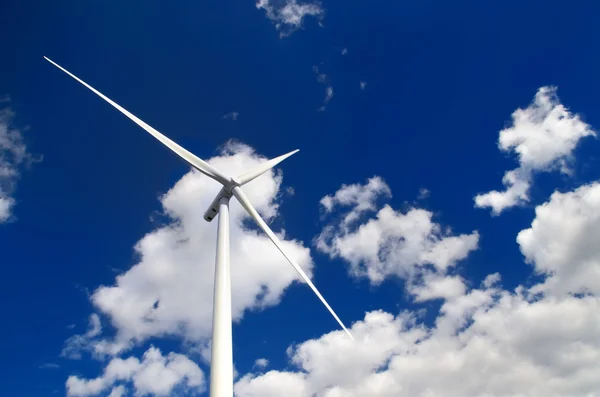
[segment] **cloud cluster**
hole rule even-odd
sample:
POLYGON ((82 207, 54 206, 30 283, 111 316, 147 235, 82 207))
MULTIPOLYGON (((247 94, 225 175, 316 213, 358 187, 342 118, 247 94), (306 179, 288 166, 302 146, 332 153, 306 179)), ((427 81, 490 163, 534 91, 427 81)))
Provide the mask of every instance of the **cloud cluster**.
MULTIPOLYGON (((342 185, 335 193, 322 198, 320 203, 326 223, 322 232, 314 239, 318 250, 348 263, 350 275, 367 278, 374 286, 390 277, 404 278, 414 303, 441 298, 439 313, 426 322, 420 310, 389 313, 379 310, 371 311, 350 327, 354 342, 341 330, 293 345, 288 350, 289 364, 285 370, 265 370, 269 363, 265 357, 255 361, 254 371, 240 376, 234 386, 237 397, 297 396, 302 397, 437 397, 482 396, 491 397, 544 396, 594 397, 600 389, 600 316, 600 249, 594 241, 600 230, 600 183, 592 183, 566 193, 554 193, 547 202, 537 207, 531 227, 518 233, 517 241, 526 260, 541 277, 539 282, 510 291, 502 288, 500 274, 490 274, 479 286, 468 287, 454 267, 479 245, 479 233, 457 235, 433 221, 433 213, 416 207, 400 212, 381 202, 391 197, 391 190, 381 177, 373 177, 363 184, 342 185)), ((115 340, 103 339, 99 318, 91 316, 89 331, 78 339, 96 354, 121 352, 136 342, 168 334, 199 344, 206 343, 210 328, 213 256, 214 248, 214 226, 203 222, 201 214, 219 187, 203 176, 190 171, 160 201, 173 222, 146 235, 136 246, 141 261, 118 278, 114 286, 99 288, 93 295, 93 302, 118 330, 115 340), (196 323, 199 314, 205 324, 196 323)), ((142 359, 113 357, 100 377, 87 380, 72 375, 66 382, 69 396, 85 397, 105 393, 119 397, 131 391, 136 395, 169 395, 179 390, 199 392, 205 389, 203 373, 186 357, 172 353, 165 357, 156 348, 150 348, 142 359)), ((246 226, 244 212, 232 203, 232 249, 234 313, 238 320, 246 310, 277 304, 285 288, 296 279, 294 273, 266 239, 246 226)), ((248 195, 267 218, 275 218, 282 175, 268 174, 246 186, 248 195)), ((209 163, 233 175, 263 160, 247 146, 230 144, 209 163)), ((296 240, 286 242, 305 270, 313 267, 309 251, 296 240)))
MULTIPOLYGON (((600 306, 600 249, 594 240, 600 231, 600 184, 594 183, 568 193, 555 193, 548 202, 538 207, 531 227, 519 233, 518 242, 526 258, 545 279, 529 287, 519 286, 513 292, 501 288, 499 274, 491 274, 476 288, 459 290, 446 297, 433 323, 427 326, 416 310, 389 314, 380 310, 367 313, 363 320, 353 324, 351 331, 356 341, 351 341, 339 330, 288 348, 290 370, 249 373, 241 377, 235 385, 236 397, 249 397, 287 395, 302 397, 438 397, 484 396, 488 397, 547 396, 584 397, 597 396, 600 389, 600 317, 598 313, 600 306)), ((366 187, 353 185, 353 194, 338 196, 347 202, 365 202, 366 187)), ((323 205, 330 209, 343 200, 330 196, 323 205)), ((353 256, 341 256, 352 265, 353 256)), ((440 284, 453 276, 441 276, 440 284)), ((419 234, 419 228, 414 228, 411 233, 419 234)))
POLYGON ((157 396, 170 396, 176 388, 180 387, 195 394, 205 390, 205 379, 204 374, 196 364, 183 355, 172 353, 164 357, 159 349, 152 347, 145 352, 141 361, 133 356, 126 359, 118 358, 113 358, 106 367, 102 376, 92 379, 83 379, 76 376, 70 376, 66 382, 67 396, 80 397, 94 396, 111 389, 110 397, 119 397, 127 392, 126 385, 132 384, 136 396, 152 395, 157 396))
POLYGON ((29 165, 34 159, 28 152, 23 140, 22 131, 15 127, 13 122, 15 114, 9 106, 10 99, 7 97, 0 97, 0 223, 4 223, 11 218, 15 200, 13 196, 15 185, 20 175, 20 167, 29 165))
MULTIPOLYGON (((96 356, 114 356, 152 337, 177 336, 199 348, 207 344, 211 332, 214 271, 214 257, 216 241, 216 222, 208 223, 203 219, 203 214, 221 186, 198 172, 189 171, 161 199, 164 211, 172 221, 145 235, 134 247, 140 261, 118 277, 113 285, 99 287, 91 296, 92 304, 116 330, 115 338, 105 337, 91 327, 87 334, 74 337, 68 341, 63 354, 76 358, 80 350, 89 350, 96 356)), ((278 303, 285 289, 300 278, 266 236, 250 226, 249 218, 237 201, 231 200, 231 213, 232 314, 235 321, 239 321, 246 310, 258 310, 278 303)), ((246 194, 266 220, 274 218, 279 210, 277 202, 282 180, 282 174, 270 171, 243 187, 246 194)), ((219 156, 209 160, 210 164, 229 175, 237 175, 265 160, 246 145, 228 143, 219 156)), ((310 277, 313 265, 309 250, 302 243, 280 235, 284 247, 310 277)))
POLYGON ((600 389, 600 379, 596 376, 600 368, 600 319, 597 314, 600 304, 597 297, 577 298, 573 297, 532 299, 523 289, 512 294, 495 286, 481 287, 445 302, 435 324, 430 327, 423 326, 409 313, 393 314, 377 311, 368 313, 363 320, 354 324, 351 331, 357 341, 350 341, 337 331, 290 348, 290 363, 297 369, 245 375, 234 385, 237 397, 274 396, 278 395, 332 397, 370 396, 377 397, 439 397, 486 396, 492 397, 525 396, 539 397, 552 396, 594 396, 600 389))
POLYGON ((570 113, 566 107, 560 103, 554 87, 541 87, 538 91, 533 102, 525 109, 518 109, 512 114, 513 125, 500 131, 498 146, 502 151, 517 153, 519 161, 519 167, 505 173, 502 181, 507 190, 502 191, 493 191, 475 196, 475 206, 482 208, 490 207, 494 215, 498 215, 505 209, 525 203, 529 201, 529 192, 534 172, 559 170, 567 175, 570 171, 568 166, 572 158, 572 153, 581 138, 596 135, 587 124, 582 121, 578 115, 570 113))
POLYGON ((302 27, 305 17, 310 16, 314 17, 321 21, 325 13, 319 2, 315 2, 303 4, 299 4, 296 0, 258 0, 256 4, 256 8, 265 10, 267 17, 275 23, 276 29, 280 31, 280 36, 285 37, 290 35, 294 32, 302 27))
POLYGON ((453 266, 478 247, 479 236, 477 231, 461 235, 453 235, 451 231, 434 222, 432 213, 424 209, 412 208, 406 212, 396 211, 387 204, 377 210, 377 204, 380 198, 391 197, 391 191, 385 182, 379 177, 373 177, 365 184, 343 185, 334 195, 326 196, 321 200, 321 206, 328 215, 337 214, 315 239, 317 249, 333 258, 340 258, 348 262, 351 276, 366 277, 374 284, 380 283, 389 276, 395 276, 408 280, 408 290, 420 300, 425 300, 455 296, 464 292, 463 280, 459 277, 445 277, 453 266), (371 218, 364 219, 366 215, 375 213, 371 218), (343 208, 340 213, 335 212, 339 207, 343 208))

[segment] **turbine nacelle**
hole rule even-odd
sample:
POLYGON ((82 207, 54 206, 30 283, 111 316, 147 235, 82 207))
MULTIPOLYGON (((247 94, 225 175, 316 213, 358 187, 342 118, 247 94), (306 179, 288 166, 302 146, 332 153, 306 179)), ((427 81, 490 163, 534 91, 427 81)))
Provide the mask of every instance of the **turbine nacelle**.
POLYGON ((233 195, 234 188, 242 186, 263 174, 287 158, 299 151, 299 149, 298 149, 262 163, 246 172, 238 177, 229 178, 229 182, 223 185, 223 186, 214 199, 208 209, 204 214, 204 218, 207 222, 211 222, 216 217, 219 212, 220 205, 219 204, 221 198, 225 198, 230 199, 233 195))
POLYGON ((228 192, 225 187, 222 187, 215 197, 215 198, 212 202, 209 207, 204 214, 204 219, 208 222, 210 222, 218 215, 220 206, 220 199, 225 198, 230 199, 233 195, 232 193, 228 192))

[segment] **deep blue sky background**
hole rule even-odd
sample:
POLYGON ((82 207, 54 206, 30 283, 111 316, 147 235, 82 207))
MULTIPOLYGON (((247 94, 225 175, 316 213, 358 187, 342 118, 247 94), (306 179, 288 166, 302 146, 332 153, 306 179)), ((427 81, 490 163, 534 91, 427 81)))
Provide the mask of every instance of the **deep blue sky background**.
MULTIPOLYGON (((592 126, 599 126, 600 48, 597 21, 600 5, 594 2, 524 1, 326 1, 323 28, 308 18, 303 29, 282 40, 272 23, 252 1, 52 1, 4 1, 0 6, 0 33, 3 38, 0 67, 0 94, 10 94, 18 125, 31 127, 24 133, 31 151, 45 158, 23 173, 17 192, 16 222, 0 226, 0 299, 3 309, 0 331, 0 389, 5 395, 40 396, 62 391, 67 374, 97 375, 102 366, 93 362, 65 361, 57 358, 66 337, 85 329, 91 306, 84 291, 114 282, 114 268, 125 269, 134 263, 132 245, 155 225, 149 217, 160 208, 158 199, 188 168, 128 120, 42 59, 47 55, 204 159, 212 156, 229 138, 239 139, 269 158, 299 147, 301 153, 283 164, 284 184, 295 187, 295 196, 284 201, 282 215, 287 233, 308 243, 320 230, 318 200, 346 183, 362 182, 374 175, 383 176, 393 191, 392 206, 398 209, 415 200, 421 187, 431 190, 432 196, 419 204, 437 213, 436 220, 460 233, 480 230, 482 248, 461 265, 464 275, 476 284, 487 274, 500 270, 508 288, 530 276, 515 242, 516 233, 531 223, 534 205, 544 200, 556 185, 560 190, 600 177, 597 141, 585 140, 571 181, 555 175, 537 178, 531 206, 493 219, 487 210, 473 209, 473 195, 499 187, 503 172, 516 166, 514 159, 499 152, 495 141, 517 107, 526 107, 541 85, 557 85, 560 100, 592 126), (317 112, 323 101, 325 87, 317 82, 312 65, 328 75, 336 94, 324 112, 317 112), (38 369, 45 362, 59 362, 60 370, 38 369), (221 118, 230 111, 240 112, 237 122, 221 118), (359 89, 360 80, 368 82, 365 91, 359 89)), ((248 317, 234 331, 237 369, 245 373, 257 357, 268 356, 275 366, 285 364, 284 350, 290 343, 323 334, 336 325, 315 301, 305 306, 306 291, 298 285, 284 295, 285 304, 248 317), (284 333, 272 324, 286 322, 284 333)), ((362 319, 364 311, 379 308, 395 312, 405 307, 400 282, 387 282, 375 290, 365 282, 348 281, 343 265, 313 251, 317 267, 314 280, 346 322, 362 319)))

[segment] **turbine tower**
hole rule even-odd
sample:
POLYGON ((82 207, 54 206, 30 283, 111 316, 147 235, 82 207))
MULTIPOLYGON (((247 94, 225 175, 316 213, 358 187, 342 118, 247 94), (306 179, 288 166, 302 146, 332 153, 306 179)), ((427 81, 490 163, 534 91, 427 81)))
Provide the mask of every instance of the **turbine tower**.
POLYGON ((204 215, 204 219, 210 223, 218 214, 218 224, 213 308, 212 351, 211 359, 210 397, 233 397, 232 322, 231 313, 230 245, 229 220, 229 200, 234 196, 309 286, 348 335, 352 338, 351 334, 299 265, 284 250, 280 241, 258 213, 241 188, 245 184, 255 179, 298 151, 298 149, 263 163, 237 177, 228 177, 203 160, 199 158, 156 130, 73 74, 48 58, 43 57, 48 61, 99 96, 149 133, 200 172, 222 184, 223 186, 204 215))

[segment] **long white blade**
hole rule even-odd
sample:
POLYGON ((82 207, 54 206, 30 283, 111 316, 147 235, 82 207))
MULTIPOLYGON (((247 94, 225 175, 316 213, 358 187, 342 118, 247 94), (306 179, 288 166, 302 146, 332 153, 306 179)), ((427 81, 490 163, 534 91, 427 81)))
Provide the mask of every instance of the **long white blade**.
POLYGON ((272 159, 261 164, 241 175, 237 178, 241 186, 251 181, 269 170, 287 158, 299 151, 299 149, 295 150, 281 156, 272 159))
POLYGON ((223 184, 227 184, 229 179, 213 167, 159 132, 113 101, 56 63, 45 56, 44 58, 48 61, 89 89, 117 109, 149 133, 199 171, 223 184))
POLYGON ((249 214, 256 221, 259 226, 268 236, 279 250, 300 275, 330 312, 347 334, 353 339, 352 335, 314 285, 298 264, 284 251, 281 243, 277 237, 254 208, 247 197, 239 187, 236 187, 231 190, 234 195, 249 214))

